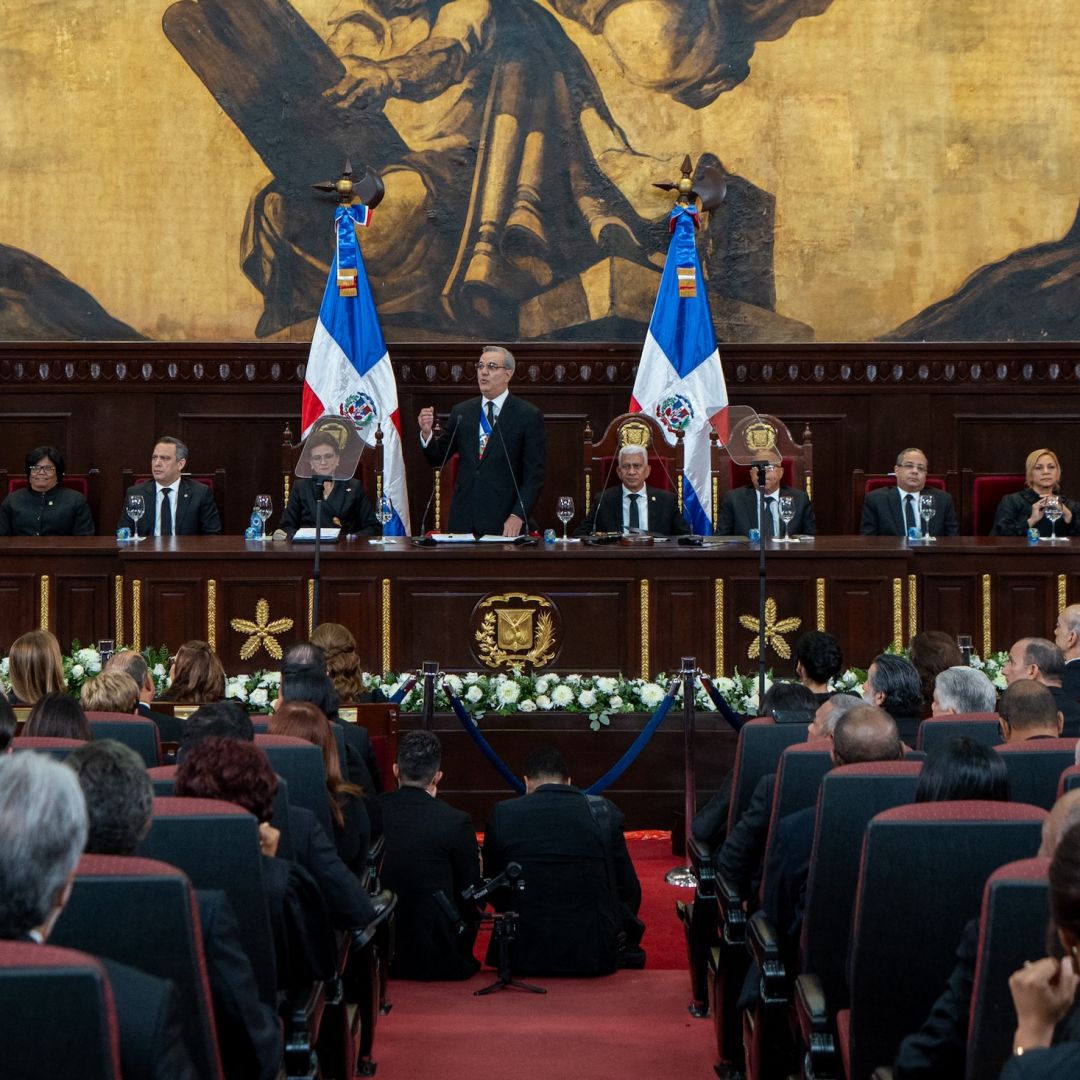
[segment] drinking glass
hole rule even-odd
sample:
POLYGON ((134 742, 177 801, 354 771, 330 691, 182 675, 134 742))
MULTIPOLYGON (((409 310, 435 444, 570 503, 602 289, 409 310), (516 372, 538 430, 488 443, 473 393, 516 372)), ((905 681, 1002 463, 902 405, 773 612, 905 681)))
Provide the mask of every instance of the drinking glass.
POLYGON ((388 542, 385 533, 385 528, 393 518, 394 514, 394 507, 391 498, 384 494, 378 500, 375 512, 375 516, 381 527, 382 535, 379 539, 371 542, 384 544, 388 542))
POLYGON ((140 542, 143 538, 138 532, 138 522, 144 516, 145 510, 145 500, 143 496, 138 494, 126 496, 124 507, 126 515, 131 519, 134 524, 134 534, 132 538, 133 542, 140 542))
POLYGON ((272 514, 273 508, 271 495, 266 494, 256 494, 253 508, 258 514, 262 522, 264 539, 266 535, 266 524, 272 514))
POLYGON ((1044 516, 1051 521, 1052 527, 1051 537, 1049 538, 1052 542, 1057 540, 1056 533, 1056 522, 1061 519, 1063 515, 1060 499, 1057 495, 1049 495, 1044 500, 1044 516))
POLYGON ((928 542, 937 540, 929 533, 929 523, 936 513, 933 496, 927 492, 920 495, 919 504, 919 509, 923 524, 923 538, 924 542, 928 542))
POLYGON ((790 524, 795 515, 794 500, 792 496, 780 496, 778 503, 778 508, 779 516, 784 525, 784 531, 783 542, 793 542, 790 533, 790 524))
POLYGON ((573 498, 566 496, 560 496, 557 501, 556 516, 563 525, 563 533, 562 542, 568 542, 567 529, 569 521, 573 518, 575 510, 574 502, 573 498))

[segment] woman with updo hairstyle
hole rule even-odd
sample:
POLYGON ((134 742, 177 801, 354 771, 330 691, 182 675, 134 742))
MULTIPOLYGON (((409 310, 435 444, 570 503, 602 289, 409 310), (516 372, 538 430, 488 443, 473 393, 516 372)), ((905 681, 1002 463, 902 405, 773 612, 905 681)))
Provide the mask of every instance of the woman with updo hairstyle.
POLYGON ((196 640, 187 642, 176 653, 170 669, 170 685, 160 700, 178 703, 200 703, 221 701, 225 696, 225 673, 221 661, 206 642, 196 640))
POLYGON ((1041 448, 1031 452, 1027 457, 1025 465, 1026 488, 1002 498, 997 509, 991 535, 1002 536, 1025 536, 1031 528, 1042 537, 1080 535, 1080 504, 1060 494, 1061 466, 1056 454, 1047 448, 1041 448), (1058 497, 1062 516, 1055 526, 1045 515, 1047 500, 1052 496, 1058 497))
POLYGON ((359 878, 364 876, 371 829, 361 787, 345 779, 342 773, 336 740, 325 714, 310 702, 288 701, 280 705, 270 718, 268 733, 303 739, 321 750, 325 770, 335 844, 341 859, 359 878))
POLYGON ((341 700, 345 702, 357 702, 363 692, 362 672, 354 637, 347 627, 338 623, 327 622, 317 625, 309 638, 311 642, 323 649, 326 659, 327 673, 333 682, 341 700))
POLYGON ((1080 1076, 1080 1011, 1074 1006, 1080 970, 1080 825, 1074 825, 1064 833, 1053 854, 1048 874, 1051 923, 1050 951, 1056 954, 1034 962, 1028 962, 1010 977, 1009 986, 1017 1016, 1013 1047, 1014 1055, 1001 1073, 1001 1080, 1046 1080, 1080 1076))
POLYGON ((951 667, 965 666, 965 659, 952 637, 944 632, 934 630, 917 633, 911 640, 909 647, 909 658, 920 678, 922 698, 922 714, 924 718, 931 716, 936 676, 951 667))
POLYGON ((22 734, 27 737, 67 738, 88 741, 92 738, 90 726, 82 706, 66 693, 54 693, 45 695, 36 702, 31 710, 22 734))
POLYGON ((12 644, 9 654, 9 678, 11 682, 13 704, 33 705, 47 694, 66 693, 67 687, 59 641, 48 630, 34 630, 20 636, 12 644))

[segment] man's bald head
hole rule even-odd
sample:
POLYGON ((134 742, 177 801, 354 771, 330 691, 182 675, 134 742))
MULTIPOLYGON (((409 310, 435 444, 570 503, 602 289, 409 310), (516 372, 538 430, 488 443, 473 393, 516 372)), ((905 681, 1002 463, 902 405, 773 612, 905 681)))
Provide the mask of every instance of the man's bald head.
POLYGON ((838 765, 866 762, 899 760, 904 752, 895 722, 889 714, 877 706, 865 704, 853 708, 840 717, 833 732, 833 756, 838 765))
POLYGON ((1040 736, 1057 737, 1061 732, 1062 716, 1049 689, 1037 681, 1021 679, 1010 684, 1000 698, 998 709, 1003 737, 1006 742, 1017 742, 1040 736))
POLYGON ((1042 827, 1041 844, 1038 855, 1048 858, 1052 857, 1062 836, 1073 826, 1080 824, 1080 789, 1073 789, 1063 794, 1055 803, 1049 812, 1042 827))

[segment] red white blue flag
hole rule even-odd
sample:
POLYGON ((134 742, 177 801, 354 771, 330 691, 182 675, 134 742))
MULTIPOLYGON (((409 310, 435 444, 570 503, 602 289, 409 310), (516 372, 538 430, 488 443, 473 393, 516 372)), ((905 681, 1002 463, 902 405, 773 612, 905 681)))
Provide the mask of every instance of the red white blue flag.
POLYGON ((410 526, 396 383, 355 232, 357 226, 368 224, 371 216, 366 206, 339 206, 335 215, 336 248, 308 358, 302 404, 302 428, 305 438, 319 417, 328 414, 351 418, 363 442, 374 448, 376 427, 381 425, 383 436, 384 494, 391 498, 395 514, 384 530, 386 535, 408 535, 410 526))
POLYGON ((712 534, 712 499, 710 461, 710 419, 728 405, 728 397, 696 245, 697 214, 693 208, 675 205, 668 224, 673 234, 635 381, 629 409, 648 413, 660 421, 670 445, 676 442, 676 431, 683 431, 684 462, 683 511, 695 534, 712 534))

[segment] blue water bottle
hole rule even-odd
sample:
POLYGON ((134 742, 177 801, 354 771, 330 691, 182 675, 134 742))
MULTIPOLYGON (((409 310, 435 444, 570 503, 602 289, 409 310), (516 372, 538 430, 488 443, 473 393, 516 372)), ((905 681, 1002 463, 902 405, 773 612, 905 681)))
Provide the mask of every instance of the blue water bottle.
POLYGON ((245 538, 255 540, 262 540, 264 533, 263 521, 257 510, 252 510, 249 526, 245 531, 245 538))

